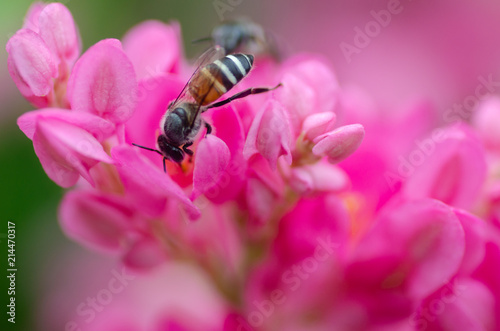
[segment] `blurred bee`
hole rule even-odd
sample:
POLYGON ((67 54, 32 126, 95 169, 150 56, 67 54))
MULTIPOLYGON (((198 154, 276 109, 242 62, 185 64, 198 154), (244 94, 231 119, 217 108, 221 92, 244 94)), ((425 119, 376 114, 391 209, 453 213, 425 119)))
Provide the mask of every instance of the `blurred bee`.
POLYGON ((170 104, 160 123, 161 134, 157 137, 157 149, 150 148, 135 144, 132 145, 163 155, 163 168, 166 173, 165 161, 170 160, 179 164, 183 161, 185 154, 192 156, 194 152, 188 148, 193 144, 193 140, 199 131, 203 123, 206 128, 206 134, 210 134, 212 130, 210 125, 202 120, 200 114, 211 108, 223 106, 235 100, 254 94, 267 92, 276 89, 280 84, 272 88, 265 87, 259 88, 250 88, 235 94, 227 99, 217 102, 219 98, 230 90, 246 76, 252 68, 254 59, 253 55, 240 53, 224 56, 224 50, 217 46, 210 49, 200 57, 198 66, 175 101, 170 104))
POLYGON ((223 47, 228 55, 229 54, 239 52, 247 52, 253 54, 269 54, 277 60, 281 57, 276 44, 275 40, 269 32, 265 30, 259 25, 247 19, 239 19, 237 20, 229 21, 214 28, 210 37, 208 37, 196 40, 193 42, 210 41, 215 45, 223 47))

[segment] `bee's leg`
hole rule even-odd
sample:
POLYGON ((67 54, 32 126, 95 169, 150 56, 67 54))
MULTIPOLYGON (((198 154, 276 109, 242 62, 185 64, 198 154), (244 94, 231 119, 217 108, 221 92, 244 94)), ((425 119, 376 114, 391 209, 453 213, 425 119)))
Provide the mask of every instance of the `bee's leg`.
POLYGON ((188 155, 189 155, 189 160, 190 164, 192 162, 193 152, 193 151, 187 148, 194 144, 192 143, 194 142, 188 142, 182 146, 182 150, 188 155))
POLYGON ((250 88, 235 94, 227 99, 210 105, 206 108, 210 108, 219 107, 225 105, 235 100, 243 98, 249 95, 264 93, 273 90, 283 85, 280 82, 278 85, 272 88, 250 88))
POLYGON ((212 130, 212 129, 211 125, 206 122, 204 122, 206 129, 206 135, 211 134, 212 130))
POLYGON ((192 143, 194 142, 187 142, 189 143, 185 143, 182 147, 182 150, 187 154, 190 156, 194 155, 193 154, 193 151, 187 148, 189 147, 194 144, 192 143))
POLYGON ((166 157, 163 157, 163 168, 165 173, 167 173, 166 168, 166 157))

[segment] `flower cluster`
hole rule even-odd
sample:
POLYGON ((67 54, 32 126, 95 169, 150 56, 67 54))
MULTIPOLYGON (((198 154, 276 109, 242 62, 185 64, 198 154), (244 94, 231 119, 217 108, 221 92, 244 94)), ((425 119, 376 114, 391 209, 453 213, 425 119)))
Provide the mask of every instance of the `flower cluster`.
MULTIPOLYGON (((480 106, 472 126, 462 122, 436 129, 429 105, 420 103, 396 120, 386 121, 378 108, 360 91, 341 88, 327 61, 317 55, 295 55, 280 63, 263 53, 256 57, 254 69, 234 90, 282 84, 278 89, 212 109, 201 115, 214 129, 210 135, 199 134, 193 146, 194 156, 178 164, 169 161, 164 174, 161 156, 135 147, 131 143, 154 148, 159 132, 159 123, 170 102, 177 97, 194 69, 183 57, 178 24, 147 21, 131 29, 122 40, 108 39, 96 43, 80 56, 81 44, 73 18, 65 5, 36 3, 30 8, 24 26, 7 42, 9 72, 23 96, 39 109, 21 115, 17 124, 30 140, 46 174, 58 185, 72 189, 66 193, 60 207, 60 223, 67 235, 85 246, 119 256, 127 268, 142 272, 146 280, 161 266, 187 261, 198 269, 183 269, 186 274, 198 272, 206 276, 219 295, 218 311, 209 322, 197 323, 200 311, 166 307, 146 322, 152 330, 400 330, 447 329, 494 330, 500 326, 500 287, 497 266, 500 261, 497 166, 499 141, 496 113, 500 108, 500 101, 493 99, 480 106)), ((111 310, 105 329, 119 328, 131 316, 111 310)), ((126 329, 141 330, 139 321, 131 321, 126 329)), ((101 330, 97 323, 85 325, 87 330, 101 330)), ((198 300, 198 295, 192 295, 193 308, 198 300)))

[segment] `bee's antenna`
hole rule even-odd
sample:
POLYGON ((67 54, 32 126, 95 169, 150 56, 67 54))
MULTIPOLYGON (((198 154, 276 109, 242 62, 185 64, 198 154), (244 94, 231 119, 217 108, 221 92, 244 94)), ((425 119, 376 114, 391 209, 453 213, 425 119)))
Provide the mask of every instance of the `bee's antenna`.
POLYGON ((162 153, 158 150, 150 148, 143 146, 133 143, 131 144, 137 147, 139 147, 146 150, 155 152, 163 156, 163 153, 162 153))
POLYGON ((193 42, 190 43, 194 44, 202 42, 213 41, 213 38, 211 37, 204 37, 202 38, 191 41, 193 42))
POLYGON ((166 161, 167 159, 159 150, 150 148, 133 143, 131 144, 133 145, 146 150, 155 152, 159 154, 163 157, 163 169, 166 174, 166 161))

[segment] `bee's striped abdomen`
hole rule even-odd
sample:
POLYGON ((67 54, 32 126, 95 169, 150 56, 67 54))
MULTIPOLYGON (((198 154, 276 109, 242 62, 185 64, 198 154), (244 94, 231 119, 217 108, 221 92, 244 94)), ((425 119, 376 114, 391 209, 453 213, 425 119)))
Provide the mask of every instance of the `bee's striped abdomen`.
POLYGON ((215 101, 232 88, 248 74, 252 67, 254 58, 252 55, 238 54, 232 54, 213 62, 200 69, 196 75, 192 79, 189 86, 190 93, 197 102, 202 105, 207 105, 215 101))

